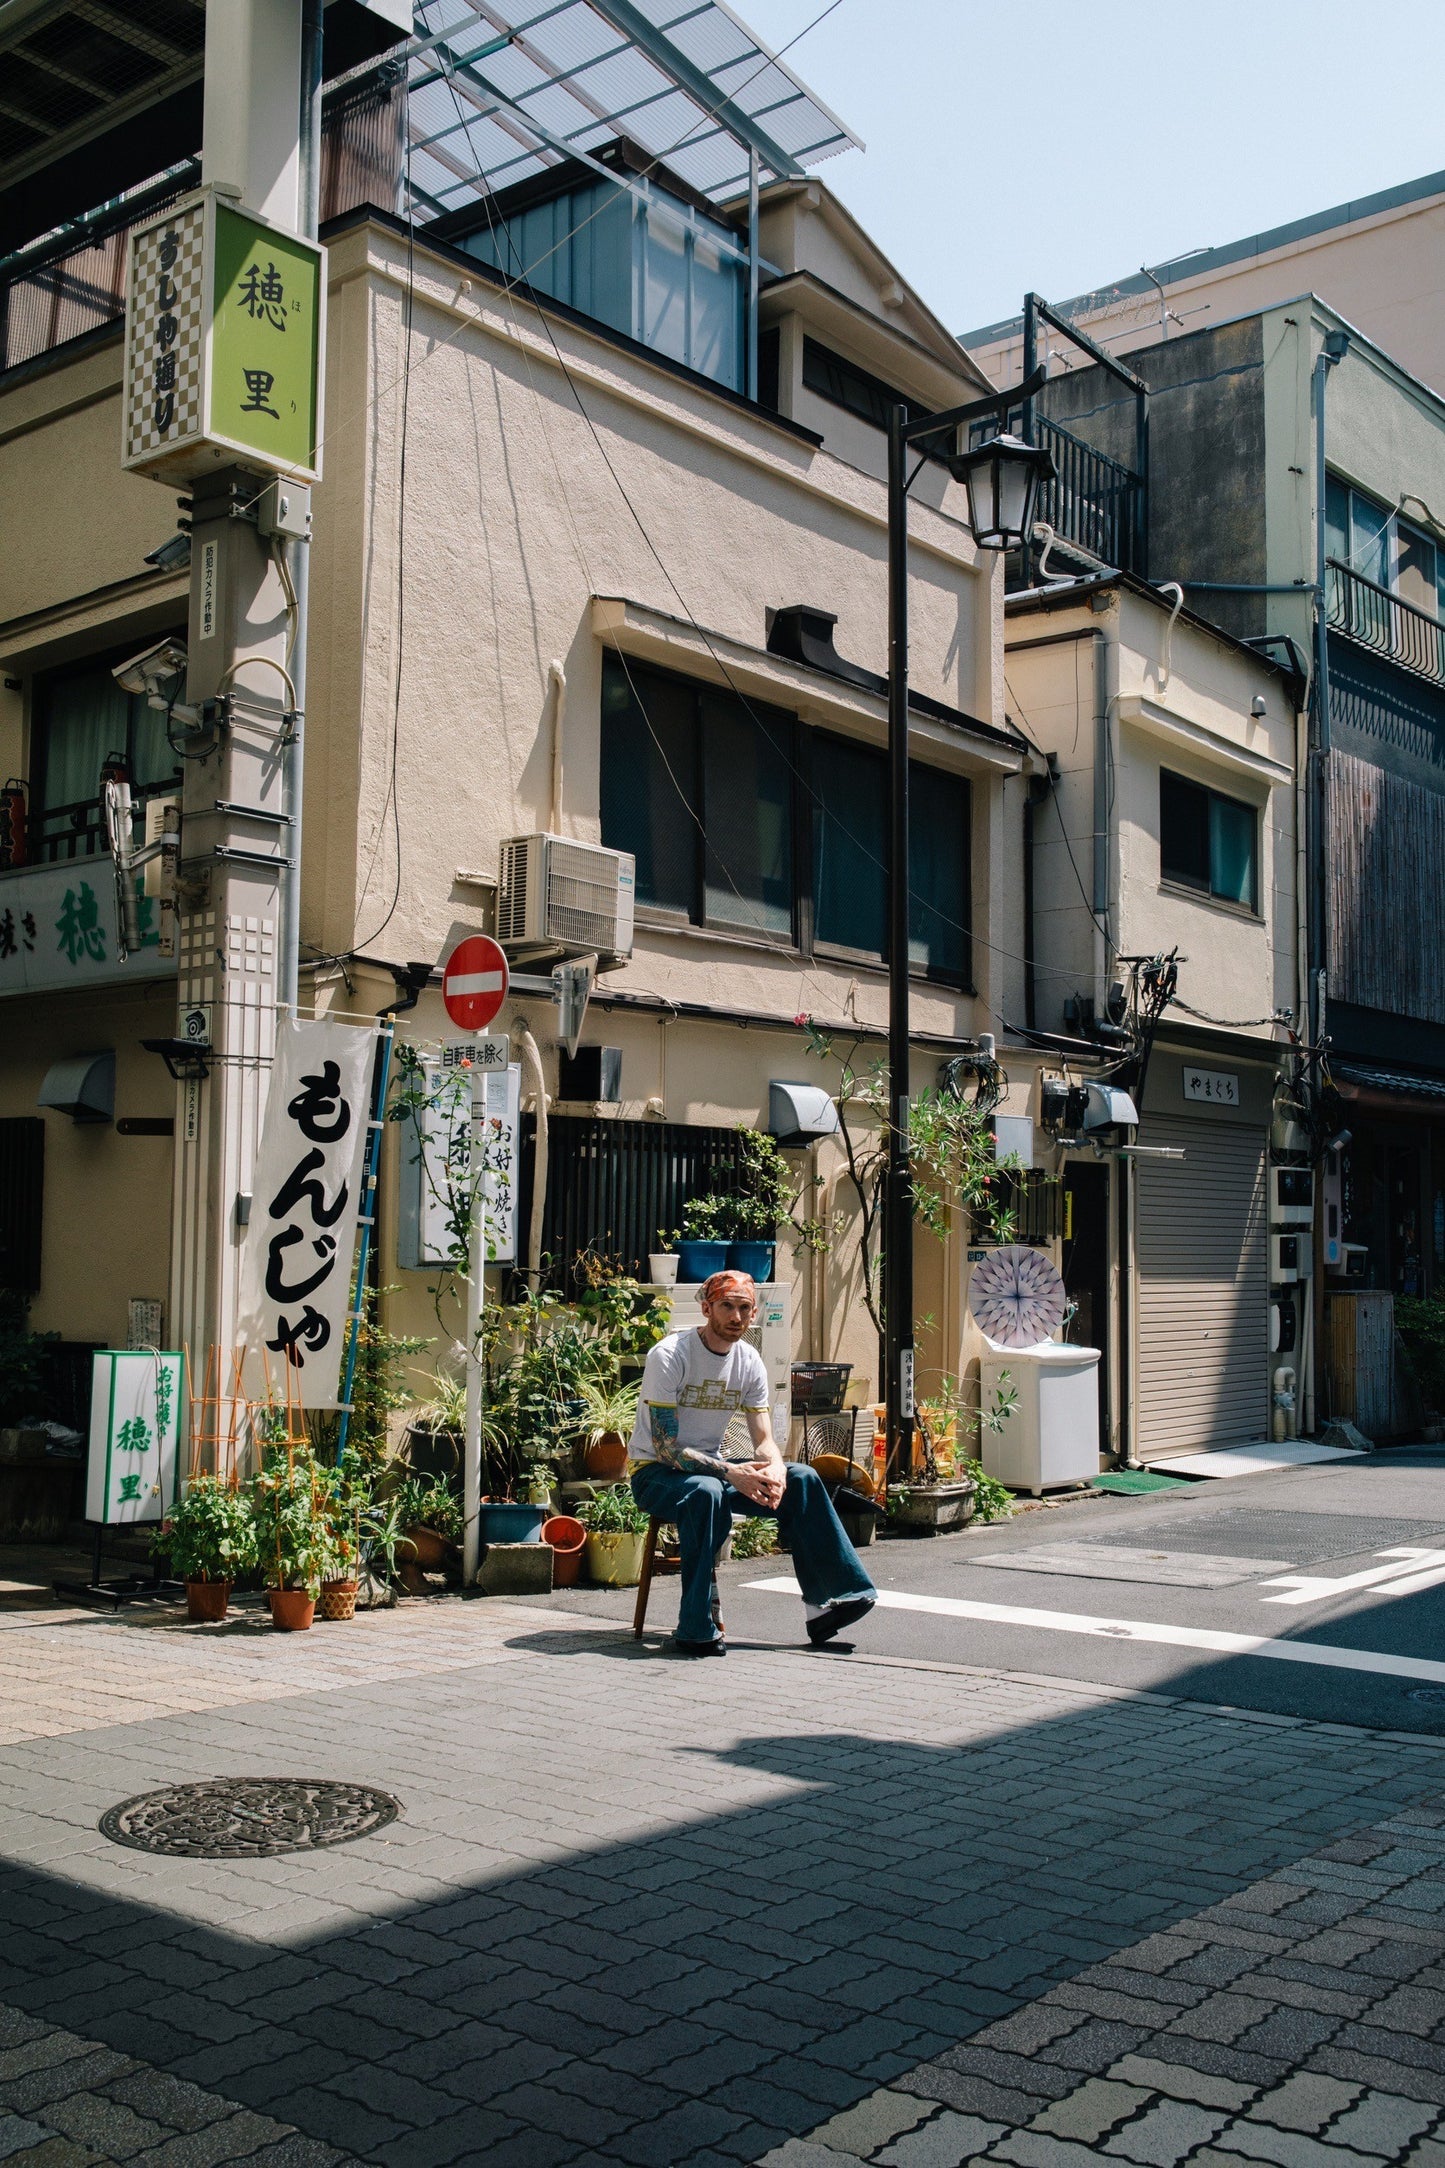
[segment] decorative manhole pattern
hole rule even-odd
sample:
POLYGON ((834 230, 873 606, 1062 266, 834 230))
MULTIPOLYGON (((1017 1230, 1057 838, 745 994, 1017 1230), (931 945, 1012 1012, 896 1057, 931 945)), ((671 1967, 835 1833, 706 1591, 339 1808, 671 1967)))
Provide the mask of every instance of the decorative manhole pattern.
POLYGON ((197 1858, 260 1858, 327 1847, 361 1838, 390 1825, 402 1812, 401 1803, 389 1794, 357 1784, 276 1778, 241 1778, 184 1784, 137 1796, 106 1811, 98 1825, 102 1834, 121 1845, 166 1856, 197 1858))

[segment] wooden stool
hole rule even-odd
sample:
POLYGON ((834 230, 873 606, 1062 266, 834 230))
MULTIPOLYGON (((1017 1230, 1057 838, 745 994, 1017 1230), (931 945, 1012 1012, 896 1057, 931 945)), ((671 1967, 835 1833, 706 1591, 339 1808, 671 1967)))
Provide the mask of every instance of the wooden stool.
MULTIPOLYGON (((644 1546, 633 1624, 634 1638, 640 1639, 643 1635, 657 1548, 661 1529, 668 1524, 664 1518, 654 1515, 650 1519, 644 1546)), ((714 1574, 711 1606, 713 1619, 719 1636, 725 1631, 720 1608, 720 1602, 716 1579, 714 1574)))

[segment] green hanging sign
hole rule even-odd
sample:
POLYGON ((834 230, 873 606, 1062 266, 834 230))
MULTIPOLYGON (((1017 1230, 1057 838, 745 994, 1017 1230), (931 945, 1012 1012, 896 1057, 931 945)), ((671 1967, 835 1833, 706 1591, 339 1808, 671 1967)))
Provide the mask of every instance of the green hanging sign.
POLYGON ((322 361, 324 356, 325 252, 318 245, 261 219, 208 189, 134 229, 129 238, 123 466, 173 484, 229 462, 312 481, 320 475, 322 361))

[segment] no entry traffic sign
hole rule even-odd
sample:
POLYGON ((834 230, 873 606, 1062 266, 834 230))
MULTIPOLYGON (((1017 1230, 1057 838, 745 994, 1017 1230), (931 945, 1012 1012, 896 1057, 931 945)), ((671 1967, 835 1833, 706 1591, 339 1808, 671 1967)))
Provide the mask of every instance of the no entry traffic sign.
POLYGON ((460 1030, 483 1031, 498 1014, 506 998, 509 980, 507 960, 500 946, 488 936, 474 935, 460 942, 447 959, 443 974, 443 999, 449 1018, 460 1030))

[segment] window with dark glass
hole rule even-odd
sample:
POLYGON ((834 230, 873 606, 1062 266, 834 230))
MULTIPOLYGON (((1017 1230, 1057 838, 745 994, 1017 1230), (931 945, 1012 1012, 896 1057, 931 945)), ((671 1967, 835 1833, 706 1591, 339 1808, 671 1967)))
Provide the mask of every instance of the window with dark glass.
MULTIPOLYGON (((819 733, 812 742, 813 937, 818 944, 881 959, 887 954, 886 833, 887 772, 885 755, 874 748, 819 733)), ((965 985, 970 978, 970 792, 966 779, 911 763, 910 814, 910 965, 930 977, 965 985)))
MULTIPOLYGON (((173 789, 180 781, 179 761, 166 737, 166 717, 142 696, 125 693, 112 676, 111 659, 48 674, 35 682, 31 819, 38 842, 36 855, 51 860, 91 854, 100 849, 99 795, 102 764, 113 754, 124 759, 136 801, 173 789)), ((185 699, 183 684, 176 697, 185 699)))
POLYGON ((1258 817, 1256 807, 1233 799, 1166 770, 1160 770, 1160 876, 1223 900, 1257 910, 1258 886, 1257 873, 1258 817))
POLYGON ((631 851, 636 859, 637 901, 692 920, 789 941, 794 928, 792 717, 739 699, 723 689, 687 682, 610 653, 604 659, 601 758, 602 839, 611 847, 631 851))
MULTIPOLYGON (((880 749, 826 733, 800 730, 792 716, 709 685, 696 684, 609 652, 604 658, 601 743, 602 840, 635 856, 638 905, 691 922, 790 944, 800 936, 818 947, 881 962, 886 954, 886 762, 880 749)), ((947 983, 967 986, 970 978, 970 788, 965 778, 914 763, 912 773, 910 962, 915 971, 947 983)))

